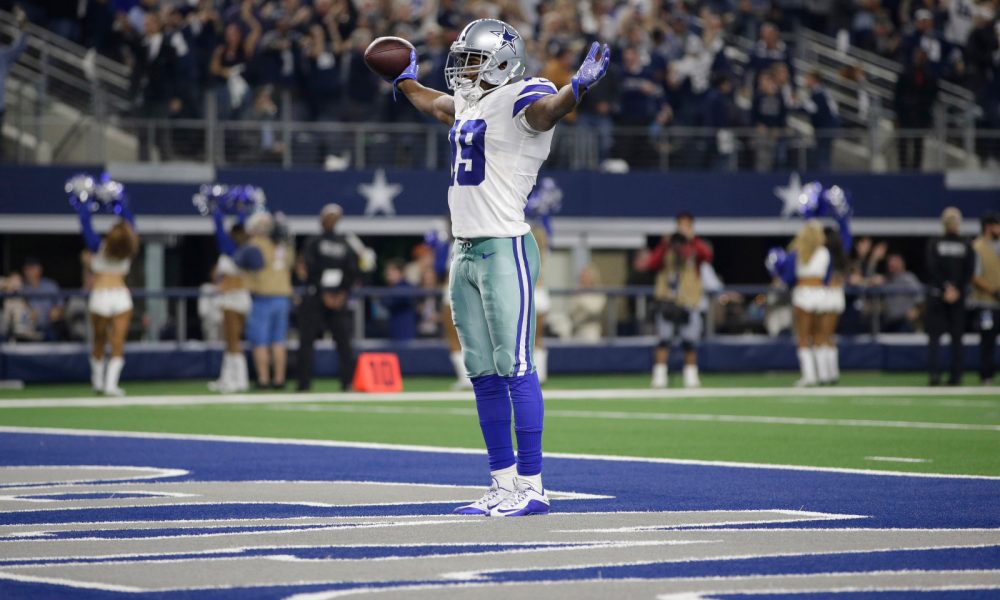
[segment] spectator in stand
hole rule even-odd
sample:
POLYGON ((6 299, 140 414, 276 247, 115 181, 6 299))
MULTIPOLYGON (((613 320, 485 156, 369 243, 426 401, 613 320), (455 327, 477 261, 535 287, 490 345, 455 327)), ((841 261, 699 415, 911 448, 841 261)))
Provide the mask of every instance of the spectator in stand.
POLYGON ((17 10, 16 13, 19 24, 22 31, 15 42, 10 46, 0 46, 0 163, 4 162, 4 154, 3 149, 4 145, 2 132, 6 107, 5 102, 5 91, 7 75, 14 64, 27 47, 27 34, 23 32, 26 22, 24 11, 17 10))
POLYGON ((903 258, 900 254, 894 253, 888 256, 887 263, 887 276, 880 282, 897 290, 885 297, 882 312, 882 330, 887 332, 902 333, 911 333, 915 331, 920 314, 918 306, 922 300, 923 292, 923 286, 914 274, 907 269, 903 258))
POLYGON ((897 79, 895 90, 894 101, 898 129, 904 130, 897 140, 898 162, 901 170, 921 170, 923 165, 923 132, 905 131, 916 129, 923 130, 931 127, 934 121, 933 112, 938 92, 938 79, 929 68, 927 54, 921 47, 914 50, 913 63, 897 79))
POLYGON ((714 77, 713 86, 706 96, 704 107, 704 126, 710 128, 716 132, 705 167, 714 170, 733 170, 737 169, 736 156, 736 140, 732 128, 738 125, 738 110, 733 97, 732 81, 728 76, 720 74, 714 77))
POLYGON ((54 296, 60 292, 60 288, 53 280, 43 277, 43 268, 39 260, 34 257, 29 257, 24 260, 22 269, 23 279, 22 292, 29 295, 36 294, 42 297, 27 298, 32 325, 39 338, 49 342, 61 337, 59 333, 62 326, 63 308, 62 299, 54 296))
POLYGON ((216 46, 211 59, 210 72, 215 79, 217 86, 218 115, 223 119, 240 119, 251 103, 250 88, 246 77, 249 66, 254 56, 261 31, 260 25, 253 13, 252 0, 246 0, 241 4, 239 16, 250 30, 245 35, 239 23, 231 21, 225 25, 223 41, 216 46))
POLYGON ((902 49, 904 58, 912 64, 916 63, 915 49, 922 49, 925 54, 925 65, 936 75, 940 75, 947 56, 947 45, 935 30, 934 17, 930 10, 921 8, 914 13, 914 31, 905 38, 902 49))
MULTIPOLYGON (((133 48, 135 58, 130 89, 136 108, 136 115, 141 118, 160 121, 179 116, 184 107, 183 98, 190 96, 186 91, 189 80, 184 77, 176 47, 164 33, 163 24, 159 13, 151 12, 144 15, 144 35, 133 48)), ((148 127, 139 127, 139 157, 142 162, 150 159, 150 144, 155 142, 163 158, 170 159, 173 153, 169 130, 161 124, 155 131, 155 139, 150 141, 148 127)))
POLYGON ((597 342, 602 339, 602 325, 605 315, 605 310, 607 303, 607 298, 605 294, 594 291, 587 291, 600 287, 600 273, 594 265, 587 265, 580 271, 578 288, 581 292, 571 296, 569 304, 569 316, 572 323, 573 337, 582 341, 597 342))
MULTIPOLYGON (((976 126, 989 129, 1000 129, 1000 57, 1000 44, 997 39, 1000 34, 1000 26, 994 22, 994 9, 985 5, 980 5, 974 11, 974 27, 968 37, 965 50, 968 86, 975 95, 982 114, 976 126)), ((976 139, 977 152, 983 162, 996 161, 1000 156, 1000 140, 982 137, 976 139)))
MULTIPOLYGON (((416 299, 410 295, 395 295, 382 298, 381 302, 389 314, 388 334, 390 339, 394 341, 405 341, 416 338, 417 326, 416 299)), ((404 261, 397 259, 393 259, 386 264, 383 274, 387 287, 393 291, 402 292, 414 291, 414 287, 403 276, 404 261)))
POLYGON ((752 102, 752 123, 756 130, 755 149, 755 169, 760 172, 766 172, 785 166, 785 139, 787 120, 787 107, 773 75, 769 70, 759 74, 757 89, 752 102))
POLYGON ((648 64, 643 65, 639 52, 634 48, 628 47, 623 50, 623 75, 621 84, 620 105, 615 121, 618 126, 628 128, 617 137, 615 153, 617 158, 623 159, 633 168, 651 167, 658 163, 658 156, 647 132, 643 131, 639 128, 649 128, 655 125, 663 126, 670 120, 672 113, 670 106, 665 102, 662 86, 655 81, 652 70, 648 64))
POLYGON ((756 80, 762 72, 769 70, 775 63, 783 63, 788 67, 793 76, 790 78, 794 80, 794 71, 792 67, 790 54, 786 45, 780 38, 780 33, 777 26, 772 23, 766 23, 760 27, 759 39, 751 52, 747 72, 756 80))
POLYGON ((605 85, 596 86, 587 91, 577 109, 577 120, 581 130, 594 139, 594 146, 598 163, 604 163, 611 155, 613 140, 613 123, 612 116, 620 102, 620 72, 616 64, 612 63, 609 67, 604 79, 605 85))
MULTIPOLYGON (((3 309, 0 315, 0 339, 5 340, 9 339, 19 341, 36 341, 40 339, 37 331, 34 327, 31 317, 31 310, 26 300, 22 297, 10 297, 3 300, 3 309)), ((21 293, 23 281, 18 273, 13 273, 5 278, 0 278, 0 292, 11 294, 21 293)))
POLYGON ((823 84, 821 73, 817 70, 807 74, 805 78, 805 93, 801 103, 802 108, 809 116, 816 138, 816 147, 814 167, 822 171, 829 171, 832 166, 833 144, 837 129, 841 126, 837 104, 823 84))
POLYGON ((881 14, 876 19, 873 34, 872 51, 885 58, 891 60, 898 61, 902 51, 902 39, 898 33, 892 20, 887 15, 881 14))

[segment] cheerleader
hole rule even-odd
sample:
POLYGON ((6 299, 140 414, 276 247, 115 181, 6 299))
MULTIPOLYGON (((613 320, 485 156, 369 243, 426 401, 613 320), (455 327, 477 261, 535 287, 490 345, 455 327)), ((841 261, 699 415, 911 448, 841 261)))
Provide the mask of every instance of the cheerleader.
POLYGON ((817 370, 817 349, 822 340, 821 315, 827 301, 827 290, 825 283, 831 261, 830 252, 826 246, 823 228, 817 220, 809 219, 797 234, 789 248, 795 255, 795 286, 792 291, 793 316, 798 348, 797 352, 802 378, 795 384, 800 387, 816 385, 819 381, 817 370))
POLYGON ((216 240, 220 254, 214 270, 220 304, 223 314, 223 333, 225 347, 219 379, 209 383, 209 390, 225 393, 243 392, 249 390, 248 368, 246 358, 242 348, 242 338, 247 315, 251 307, 251 296, 245 285, 239 268, 233 258, 239 248, 245 244, 247 239, 242 222, 236 222, 227 234, 224 223, 224 217, 220 209, 216 208, 212 212, 216 240))
POLYGON ((93 340, 90 361, 92 386, 95 391, 112 396, 121 396, 125 393, 119 386, 119 380, 124 364, 124 347, 133 310, 133 303, 125 278, 129 272, 132 258, 137 254, 139 241, 135 227, 134 217, 124 203, 115 204, 122 219, 112 227, 102 240, 92 229, 90 203, 80 202, 76 206, 80 219, 81 231, 87 248, 92 254, 89 262, 93 280, 88 306, 93 333, 93 340), (110 358, 105 362, 106 345, 110 345, 110 358))
POLYGON ((838 228, 828 227, 824 228, 825 245, 829 252, 831 258, 826 281, 826 298, 819 316, 819 322, 815 353, 818 380, 819 384, 832 385, 838 383, 840 375, 839 364, 839 354, 835 339, 837 326, 846 306, 844 286, 848 273, 848 263, 847 256, 852 246, 852 238, 847 217, 838 217, 838 228))
POLYGON ((454 240, 451 236, 451 223, 448 217, 443 227, 428 232, 425 237, 425 242, 432 248, 434 255, 434 264, 433 268, 438 282, 442 285, 443 292, 440 313, 440 320, 444 337, 448 346, 449 358, 457 380, 452 385, 452 389, 461 390, 473 390, 472 382, 468 376, 460 343, 452 315, 448 281, 454 240))

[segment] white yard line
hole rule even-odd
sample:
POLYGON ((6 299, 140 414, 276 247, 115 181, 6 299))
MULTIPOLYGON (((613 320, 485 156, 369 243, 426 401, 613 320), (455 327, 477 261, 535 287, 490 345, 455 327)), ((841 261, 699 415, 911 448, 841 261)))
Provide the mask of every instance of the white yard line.
POLYGON ((929 463, 933 460, 920 458, 897 457, 879 456, 866 456, 865 460, 880 462, 918 463, 929 463))
MULTIPOLYGON (((543 392, 546 399, 559 400, 583 399, 588 400, 675 400, 679 399, 844 397, 875 396, 883 399, 887 396, 926 397, 959 396, 988 396, 996 401, 986 405, 1000 407, 1000 391, 996 388, 951 388, 947 389, 918 387, 838 387, 805 389, 787 388, 703 388, 688 390, 616 389, 564 390, 547 390, 543 392)), ((409 392, 378 394, 360 393, 319 393, 220 395, 137 396, 116 398, 102 397, 18 399, 0 400, 0 408, 42 408, 87 407, 225 404, 256 404, 280 402, 378 402, 382 401, 411 402, 439 401, 446 402, 472 402, 473 392, 442 391, 438 392, 409 392)), ((913 402, 904 397, 903 402, 913 402)), ((954 403, 954 399, 942 401, 954 403)))
MULTIPOLYGON (((545 412, 547 417, 580 418, 606 420, 668 421, 746 423, 809 426, 865 427, 971 431, 1000 431, 1000 425, 883 420, 809 418, 745 415, 651 412, 562 410, 548 408, 545 412)), ((370 414, 414 414, 468 416, 477 415, 476 410, 471 408, 441 408, 385 406, 296 404, 275 404, 268 407, 277 410, 313 412, 340 412, 370 414)))
MULTIPOLYGON (((39 435, 61 435, 65 436, 171 440, 231 443, 243 443, 383 450, 451 454, 484 455, 486 450, 479 448, 466 448, 322 440, 274 438, 246 436, 232 436, 201 434, 160 433, 54 428, 43 428, 8 426, 0 426, 0 433, 39 435)), ((546 458, 588 460, 607 462, 631 462, 755 469, 768 469, 881 476, 985 480, 1000 481, 999 476, 929 473, 916 473, 893 471, 796 465, 666 458, 547 452, 546 458)))

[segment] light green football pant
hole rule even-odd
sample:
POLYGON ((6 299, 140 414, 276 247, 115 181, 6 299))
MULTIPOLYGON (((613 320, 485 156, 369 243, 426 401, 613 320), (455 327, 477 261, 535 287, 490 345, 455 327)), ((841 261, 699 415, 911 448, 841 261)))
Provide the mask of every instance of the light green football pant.
POLYGON ((535 370, 532 354, 535 335, 534 287, 538 277, 540 262, 539 248, 530 232, 522 236, 510 238, 477 238, 470 240, 456 240, 450 274, 449 289, 453 318, 462 347, 465 367, 470 378, 494 374, 506 377, 527 375, 535 370))

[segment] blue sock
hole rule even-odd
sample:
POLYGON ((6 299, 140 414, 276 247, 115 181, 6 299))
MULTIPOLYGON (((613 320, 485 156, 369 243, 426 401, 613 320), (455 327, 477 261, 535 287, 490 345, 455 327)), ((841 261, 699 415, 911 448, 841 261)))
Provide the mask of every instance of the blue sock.
POLYGON ((511 400, 509 395, 507 381, 501 376, 494 374, 472 378, 478 415, 483 436, 489 456, 490 470, 495 471, 509 467, 515 463, 515 459, 511 434, 511 400))
POLYGON ((542 439, 544 408, 540 386, 536 371, 520 377, 514 376, 506 378, 514 413, 515 432, 517 440, 517 468, 518 474, 527 476, 540 474, 542 469, 542 439))

